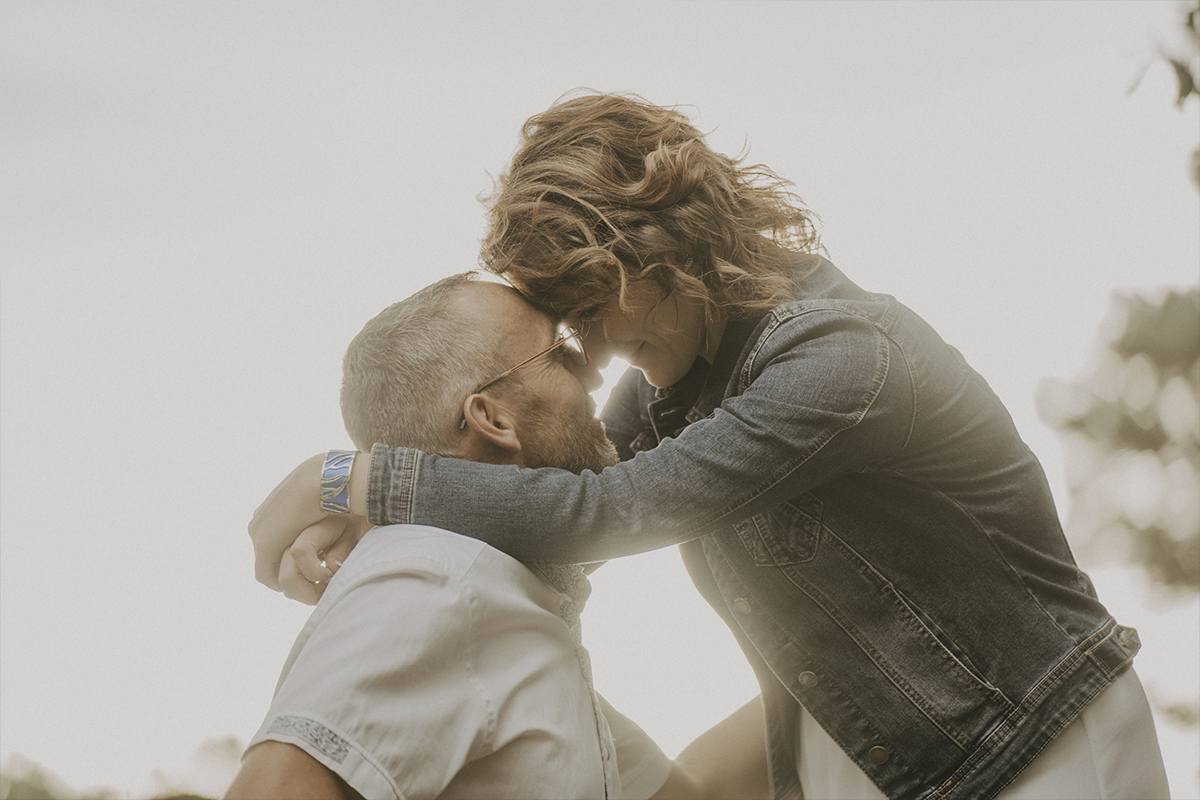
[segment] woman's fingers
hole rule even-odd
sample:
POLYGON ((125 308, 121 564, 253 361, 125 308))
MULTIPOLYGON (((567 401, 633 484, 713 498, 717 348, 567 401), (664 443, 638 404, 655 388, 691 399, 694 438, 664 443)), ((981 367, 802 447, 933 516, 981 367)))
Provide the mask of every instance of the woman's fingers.
POLYGON ((281 558, 279 581, 286 596, 310 604, 317 602, 329 581, 361 537, 363 530, 372 527, 361 518, 350 515, 332 515, 306 528, 281 558))
POLYGON ((300 573, 290 551, 284 553, 281 559, 278 575, 279 582, 285 597, 310 605, 315 605, 320 596, 323 584, 318 585, 306 580, 300 573))

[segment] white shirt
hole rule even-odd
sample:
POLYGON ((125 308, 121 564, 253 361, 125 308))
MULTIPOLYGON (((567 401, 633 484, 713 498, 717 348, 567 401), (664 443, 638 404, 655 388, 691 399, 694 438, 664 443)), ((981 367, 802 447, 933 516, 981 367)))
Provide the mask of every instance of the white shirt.
POLYGON ((482 542, 435 528, 406 525, 374 529, 363 538, 333 578, 290 652, 265 721, 249 744, 269 739, 298 745, 368 798, 605 798, 647 799, 665 782, 671 762, 638 726, 607 708, 598 718, 566 621, 559 615, 571 598, 547 585, 522 564, 482 542))

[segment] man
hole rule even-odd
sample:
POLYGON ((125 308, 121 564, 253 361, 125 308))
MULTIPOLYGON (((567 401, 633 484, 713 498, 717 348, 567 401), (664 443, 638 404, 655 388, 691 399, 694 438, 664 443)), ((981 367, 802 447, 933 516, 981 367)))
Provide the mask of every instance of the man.
MULTIPOLYGON (((589 587, 580 567, 539 567, 539 574, 477 540, 422 526, 391 526, 367 531, 333 577, 288 658, 266 719, 252 740, 227 798, 310 797, 647 798, 765 794, 765 756, 759 706, 750 704, 688 748, 691 760, 673 764, 640 729, 594 695, 586 652, 579 638, 578 616, 589 587), (743 773, 725 773, 712 767, 735 746, 743 773)), ((352 341, 344 362, 342 409, 348 432, 358 446, 394 441, 485 463, 598 471, 618 460, 588 393, 601 383, 575 330, 561 330, 509 288, 462 275, 443 280, 382 312, 352 341)), ((333 563, 354 543, 355 535, 325 555, 333 563)))

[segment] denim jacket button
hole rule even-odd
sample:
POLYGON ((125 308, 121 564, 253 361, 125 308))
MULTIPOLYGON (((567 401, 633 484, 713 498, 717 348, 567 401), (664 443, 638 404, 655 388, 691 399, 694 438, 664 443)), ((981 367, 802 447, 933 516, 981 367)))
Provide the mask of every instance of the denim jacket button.
POLYGON ((819 681, 818 675, 810 671, 806 671, 798 674, 798 681, 802 686, 810 688, 816 686, 819 681))
POLYGON ((882 765, 889 759, 890 755, 889 750, 881 746, 875 746, 868 752, 868 757, 871 762, 876 765, 882 765))
POLYGON ((742 614, 749 614, 751 611, 751 605, 747 599, 739 597, 733 601, 733 606, 736 611, 742 614))

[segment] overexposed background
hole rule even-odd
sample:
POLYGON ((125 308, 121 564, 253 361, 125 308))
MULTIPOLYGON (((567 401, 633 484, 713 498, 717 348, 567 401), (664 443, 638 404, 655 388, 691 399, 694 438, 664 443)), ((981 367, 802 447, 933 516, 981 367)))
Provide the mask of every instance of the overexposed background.
MULTIPOLYGON (((1194 284, 1200 264, 1200 206, 1186 166, 1198 132, 1197 102, 1175 109, 1173 74, 1158 56, 1179 46, 1181 6, 1175 2, 977 2, 235 3, 7 2, 0 6, 0 245, 2 381, 0 592, 0 757, 13 769, 32 758, 76 788, 106 787, 134 799, 180 787, 219 795, 238 747, 258 728, 285 656, 309 609, 255 584, 245 525, 258 501, 303 457, 348 443, 337 408, 341 352, 368 317, 437 278, 475 266, 484 213, 476 199, 513 153, 520 123, 574 87, 636 92, 658 105, 684 104, 715 149, 774 167, 821 217, 830 258, 863 287, 893 294, 924 316, 988 378, 1045 466, 1064 514, 1067 504, 1060 442, 1033 410, 1039 380, 1083 373, 1113 291, 1194 284)), ((672 753, 758 691, 729 634, 694 591, 672 550, 612 563, 597 574, 584 626, 599 689, 672 753)), ((1111 610, 1143 634, 1138 669, 1154 697, 1173 702, 1195 697, 1200 668, 1196 596, 1169 596, 1120 563, 1093 553, 1092 575, 1111 610)), ((1175 797, 1199 797, 1197 729, 1159 721, 1175 797)))

